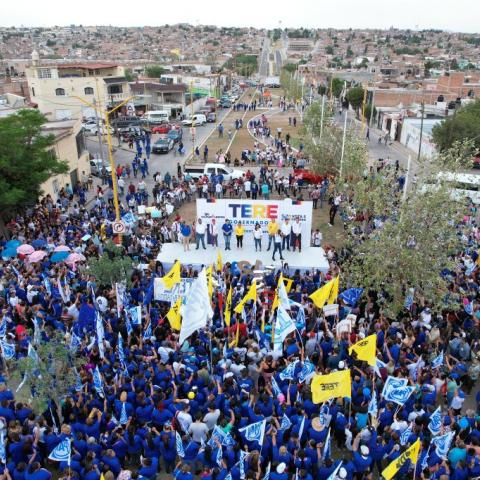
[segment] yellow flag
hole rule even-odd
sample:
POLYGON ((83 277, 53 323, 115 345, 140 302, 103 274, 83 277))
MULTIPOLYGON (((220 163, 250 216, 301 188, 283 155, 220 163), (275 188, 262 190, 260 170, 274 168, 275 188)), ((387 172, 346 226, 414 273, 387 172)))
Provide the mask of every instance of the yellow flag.
POLYGON ((232 297, 232 288, 230 285, 229 291, 227 295, 225 310, 224 315, 224 320, 227 327, 230 327, 231 317, 232 297))
POLYGON ((244 306, 248 301, 252 300, 256 301, 257 297, 257 295, 256 280, 254 279, 247 293, 244 297, 236 306, 234 310, 237 313, 241 313, 244 306))
POLYGON ((182 299, 180 296, 175 303, 170 309, 167 314, 167 318, 169 321, 171 328, 175 330, 180 331, 181 327, 181 321, 180 308, 182 303, 182 299))
POLYGON ((180 274, 181 269, 181 265, 179 260, 177 260, 174 264, 171 269, 162 279, 164 283, 166 288, 169 290, 171 290, 175 284, 179 283, 181 279, 180 274))
POLYGON ((339 276, 337 276, 333 281, 332 286, 328 300, 327 304, 334 304, 336 301, 338 296, 339 290, 339 276))
POLYGON ((234 340, 233 340, 229 345, 230 348, 237 347, 239 342, 240 324, 240 323, 237 319, 237 324, 235 336, 234 340))
POLYGON ((290 279, 283 277, 283 280, 285 284, 286 292, 289 293, 292 287, 293 283, 293 279, 290 279))
POLYGON ((208 286, 208 295, 210 300, 211 300, 213 292, 213 266, 211 265, 207 268, 206 273, 207 280, 208 286))
POLYGON ((223 265, 222 256, 220 250, 218 250, 217 256, 216 267, 217 271, 222 271, 223 267, 223 265))
POLYGON ((350 370, 342 370, 326 375, 318 375, 314 376, 311 385, 313 403, 318 404, 329 400, 333 398, 342 397, 351 397, 351 375, 350 370))
POLYGON ((332 290, 334 280, 331 280, 317 290, 309 296, 313 301, 316 307, 321 308, 326 304, 327 300, 329 300, 332 290))
POLYGON ((410 460, 412 464, 417 464, 420 448, 420 439, 417 439, 409 448, 398 457, 389 464, 382 472, 382 476, 387 480, 392 479, 395 475, 406 462, 410 460))
POLYGON ((350 347, 349 348, 349 355, 352 355, 352 352, 356 352, 358 360, 367 361, 369 365, 374 366, 376 365, 376 349, 377 335, 373 334, 359 341, 350 347))

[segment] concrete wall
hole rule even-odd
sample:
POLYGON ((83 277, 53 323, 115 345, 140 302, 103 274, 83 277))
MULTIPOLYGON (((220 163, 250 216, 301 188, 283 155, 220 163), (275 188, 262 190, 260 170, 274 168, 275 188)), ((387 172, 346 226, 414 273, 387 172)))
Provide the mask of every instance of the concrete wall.
MULTIPOLYGON (((420 129, 421 119, 404 119, 401 132, 400 142, 415 154, 418 153, 420 138, 420 129)), ((431 132, 432 126, 440 122, 437 120, 429 120, 424 120, 422 142, 421 155, 428 158, 432 158, 436 153, 436 149, 432 139, 431 132)))

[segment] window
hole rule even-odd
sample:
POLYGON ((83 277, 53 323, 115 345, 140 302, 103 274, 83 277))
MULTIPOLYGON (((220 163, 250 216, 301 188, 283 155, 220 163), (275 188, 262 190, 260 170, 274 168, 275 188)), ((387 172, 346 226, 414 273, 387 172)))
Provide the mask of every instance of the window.
POLYGON ((84 132, 80 131, 76 136, 76 142, 77 154, 79 158, 86 149, 84 132))
POLYGON ((35 94, 35 90, 33 86, 32 88, 32 95, 34 98, 35 94))
POLYGON ((85 87, 84 90, 85 95, 93 95, 94 93, 94 91, 92 87, 85 87))
POLYGON ((38 78, 43 78, 41 79, 48 78, 52 78, 51 73, 51 69, 47 68, 40 68, 37 70, 38 74, 38 78))
POLYGON ((55 94, 58 96, 65 96, 65 90, 62 88, 58 88, 56 89, 55 90, 55 94))

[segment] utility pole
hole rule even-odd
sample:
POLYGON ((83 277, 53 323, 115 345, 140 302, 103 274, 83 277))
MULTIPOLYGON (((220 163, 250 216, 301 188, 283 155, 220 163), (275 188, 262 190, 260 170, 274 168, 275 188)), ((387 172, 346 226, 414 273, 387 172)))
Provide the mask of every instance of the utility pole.
POLYGON ((421 107, 421 118, 420 133, 418 151, 417 160, 417 164, 418 164, 420 160, 422 144, 423 136, 423 131, 424 115, 425 105, 423 100, 422 98, 421 107))
POLYGON ((345 149, 346 133, 348 114, 348 108, 346 108, 344 114, 345 114, 344 125, 342 143, 341 155, 340 168, 340 178, 342 177, 343 169, 343 162, 345 149))
POLYGON ((102 160, 102 169, 103 167, 103 163, 105 160, 103 148, 102 135, 101 130, 100 121, 97 108, 97 102, 95 98, 94 97, 93 102, 94 107, 97 130, 97 140, 98 138, 100 156, 102 160))
POLYGON ((325 99, 325 95, 322 95, 322 99, 321 114, 320 133, 320 142, 321 144, 323 133, 323 129, 324 115, 325 99))
POLYGON ((368 124, 370 128, 372 125, 372 123, 374 111, 375 91, 375 84, 373 87, 372 95, 371 108, 369 122, 368 124))

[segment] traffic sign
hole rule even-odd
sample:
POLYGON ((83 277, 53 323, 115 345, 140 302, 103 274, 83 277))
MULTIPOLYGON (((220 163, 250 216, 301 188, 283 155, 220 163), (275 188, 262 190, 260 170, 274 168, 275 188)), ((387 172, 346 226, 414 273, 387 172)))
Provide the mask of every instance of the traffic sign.
POLYGON ((125 233, 126 229, 126 226, 124 222, 120 221, 116 222, 114 222, 112 226, 113 232, 113 233, 117 234, 121 234, 125 233))

